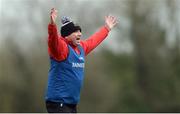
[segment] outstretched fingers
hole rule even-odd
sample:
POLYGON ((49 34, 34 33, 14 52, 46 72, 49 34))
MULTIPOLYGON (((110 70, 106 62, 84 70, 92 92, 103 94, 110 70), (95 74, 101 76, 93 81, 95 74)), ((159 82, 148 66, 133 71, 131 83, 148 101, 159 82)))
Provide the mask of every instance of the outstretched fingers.
POLYGON ((105 16, 105 18, 106 26, 111 30, 118 22, 117 23, 117 18, 115 16, 107 15, 109 16, 105 16))

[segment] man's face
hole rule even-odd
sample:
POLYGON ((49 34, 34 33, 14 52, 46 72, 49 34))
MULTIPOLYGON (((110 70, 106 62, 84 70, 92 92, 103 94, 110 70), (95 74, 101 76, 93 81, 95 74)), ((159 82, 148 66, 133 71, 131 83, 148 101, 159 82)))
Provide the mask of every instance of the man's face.
POLYGON ((67 35, 67 40, 71 41, 72 42, 74 46, 76 46, 80 44, 80 39, 82 35, 83 34, 79 31, 81 30, 78 30, 74 32, 68 36, 67 35))

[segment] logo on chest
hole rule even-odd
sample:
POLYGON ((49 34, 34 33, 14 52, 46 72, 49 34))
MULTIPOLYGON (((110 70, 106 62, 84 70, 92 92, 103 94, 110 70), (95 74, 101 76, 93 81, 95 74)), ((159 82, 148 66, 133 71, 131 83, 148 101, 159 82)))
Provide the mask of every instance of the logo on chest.
POLYGON ((84 58, 83 57, 79 57, 79 60, 84 60, 84 58))
POLYGON ((77 68, 84 68, 85 64, 84 66, 84 63, 78 63, 72 62, 72 67, 77 68))

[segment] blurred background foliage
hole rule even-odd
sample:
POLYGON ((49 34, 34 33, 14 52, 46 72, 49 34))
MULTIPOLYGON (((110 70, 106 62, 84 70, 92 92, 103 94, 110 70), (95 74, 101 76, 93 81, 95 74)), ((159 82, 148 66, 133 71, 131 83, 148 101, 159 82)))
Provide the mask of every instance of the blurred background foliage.
POLYGON ((84 85, 81 95, 81 100, 78 108, 79 112, 180 112, 180 0, 97 0, 23 0, 0 0, 0 75, 0 112, 46 112, 44 100, 44 96, 46 91, 49 65, 49 59, 47 51, 47 28, 49 21, 50 8, 55 7, 58 11, 59 16, 57 23, 59 29, 61 25, 60 17, 65 15, 70 17, 83 28, 83 39, 87 38, 101 27, 104 23, 104 17, 109 14, 114 15, 118 18, 119 22, 117 27, 111 31, 107 39, 86 58, 86 65, 84 85))

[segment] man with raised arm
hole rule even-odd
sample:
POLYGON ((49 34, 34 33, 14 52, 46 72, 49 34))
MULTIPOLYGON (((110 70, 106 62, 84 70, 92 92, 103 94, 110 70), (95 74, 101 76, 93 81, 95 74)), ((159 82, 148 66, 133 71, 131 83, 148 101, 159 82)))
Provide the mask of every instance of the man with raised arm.
POLYGON ((66 17, 62 17, 61 21, 62 23, 60 34, 58 32, 56 22, 57 14, 57 10, 53 8, 52 10, 51 8, 50 18, 50 22, 48 26, 48 50, 50 61, 50 67, 48 77, 48 83, 46 96, 45 101, 46 99, 46 107, 48 112, 51 113, 60 113, 58 112, 67 113, 76 113, 77 111, 77 104, 79 103, 80 97, 80 93, 83 82, 84 74, 85 61, 85 57, 104 40, 108 35, 108 34, 111 30, 117 23, 117 19, 113 16, 106 16, 105 19, 105 24, 95 33, 91 36, 85 40, 81 40, 82 33, 81 32, 81 27, 73 22, 70 18, 66 17))

